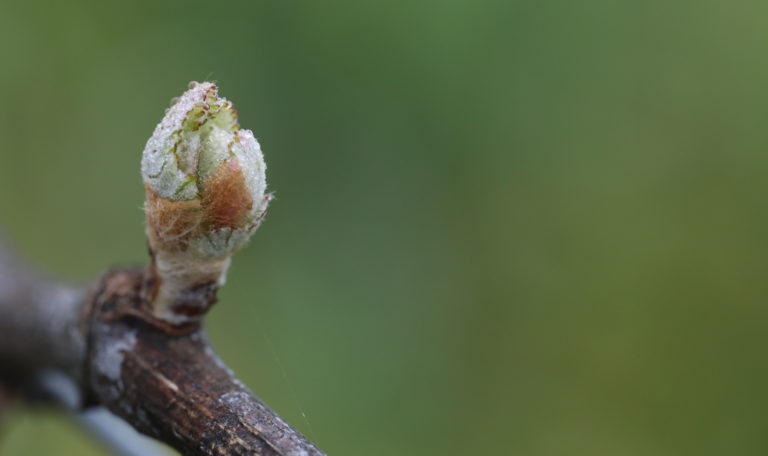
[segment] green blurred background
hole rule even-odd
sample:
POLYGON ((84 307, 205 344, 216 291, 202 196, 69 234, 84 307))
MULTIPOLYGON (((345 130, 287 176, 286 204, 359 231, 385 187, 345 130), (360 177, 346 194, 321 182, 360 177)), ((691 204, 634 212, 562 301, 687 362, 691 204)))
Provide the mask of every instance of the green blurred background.
MULTIPOLYGON (((267 155, 269 185, 277 197, 250 247, 239 254, 207 324, 215 347, 249 387, 330 455, 471 454, 550 455, 764 455, 768 450, 768 371, 764 354, 768 341, 768 180, 768 35, 766 2, 678 1, 274 1, 210 2, 176 1, 12 3, 0 0, 0 139, 0 225, 31 261, 60 277, 86 284, 110 265, 145 263, 140 152, 172 97, 180 95, 190 80, 217 80, 221 94, 235 102, 243 126, 254 131, 267 155)), ((103 455, 105 451, 58 412, 16 408, 0 430, 0 455, 103 455)))

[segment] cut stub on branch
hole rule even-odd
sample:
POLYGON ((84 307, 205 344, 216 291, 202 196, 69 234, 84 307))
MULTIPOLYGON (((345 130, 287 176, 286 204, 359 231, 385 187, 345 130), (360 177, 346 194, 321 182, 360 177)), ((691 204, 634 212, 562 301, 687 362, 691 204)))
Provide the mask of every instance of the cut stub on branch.
POLYGON ((224 282, 231 255, 245 244, 261 222, 271 197, 266 192, 266 166, 260 146, 251 131, 240 129, 232 103, 218 96, 216 85, 210 83, 190 83, 190 89, 174 102, 146 145, 142 159, 142 174, 145 186, 148 243, 152 260, 143 295, 151 307, 154 317, 174 325, 193 322, 200 318, 215 301, 216 291, 224 282))

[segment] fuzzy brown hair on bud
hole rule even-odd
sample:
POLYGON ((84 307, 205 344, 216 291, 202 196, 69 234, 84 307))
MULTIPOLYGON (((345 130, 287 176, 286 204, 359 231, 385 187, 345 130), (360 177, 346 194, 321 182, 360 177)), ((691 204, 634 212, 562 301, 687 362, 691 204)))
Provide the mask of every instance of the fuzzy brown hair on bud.
POLYGON ((216 85, 207 82, 190 84, 190 89, 173 102, 146 145, 142 159, 142 176, 145 183, 147 231, 148 242, 152 259, 147 293, 154 317, 172 324, 182 324, 197 320, 214 301, 216 291, 224 282, 232 254, 245 245, 265 215, 270 196, 266 191, 266 165, 259 145, 251 131, 240 129, 232 103, 219 96, 216 85))

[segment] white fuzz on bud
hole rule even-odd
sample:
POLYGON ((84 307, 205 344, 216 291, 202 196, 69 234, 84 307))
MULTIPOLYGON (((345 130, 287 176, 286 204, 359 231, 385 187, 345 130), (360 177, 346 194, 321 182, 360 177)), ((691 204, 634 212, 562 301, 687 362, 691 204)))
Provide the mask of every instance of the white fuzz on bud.
POLYGON ((181 323, 200 317, 215 300, 215 291, 224 281, 231 254, 245 244, 259 225, 265 213, 270 197, 266 192, 266 166, 259 144, 250 131, 240 129, 232 103, 219 96, 215 84, 192 82, 187 92, 173 102, 146 145, 141 164, 146 196, 147 236, 153 257, 154 279, 150 298, 155 316, 173 323, 181 323))

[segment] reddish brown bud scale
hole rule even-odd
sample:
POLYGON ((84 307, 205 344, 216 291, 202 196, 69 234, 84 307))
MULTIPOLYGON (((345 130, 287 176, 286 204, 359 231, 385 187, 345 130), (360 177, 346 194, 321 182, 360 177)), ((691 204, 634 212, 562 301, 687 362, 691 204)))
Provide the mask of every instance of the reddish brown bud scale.
POLYGON ((207 192, 203 200, 203 205, 206 215, 206 219, 210 228, 215 230, 227 227, 235 229, 241 226, 247 214, 253 207, 253 201, 245 183, 244 177, 237 162, 233 160, 222 163, 206 184, 207 192))

